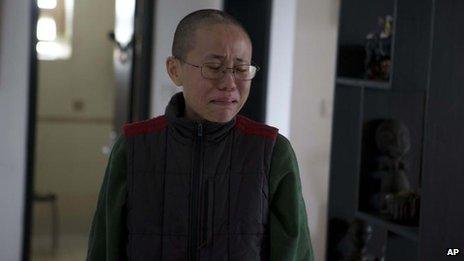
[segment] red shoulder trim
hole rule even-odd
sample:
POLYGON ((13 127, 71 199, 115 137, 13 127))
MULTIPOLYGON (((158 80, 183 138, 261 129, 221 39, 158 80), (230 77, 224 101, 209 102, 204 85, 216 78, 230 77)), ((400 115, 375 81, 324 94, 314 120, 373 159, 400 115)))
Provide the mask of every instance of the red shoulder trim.
POLYGON ((239 115, 238 114, 236 118, 236 122, 235 126, 244 134, 247 135, 255 135, 265 137, 274 140, 277 138, 278 129, 258 122, 252 120, 246 117, 239 115))
POLYGON ((165 116, 160 116, 155 118, 143 121, 136 122, 132 123, 128 123, 123 126, 123 131, 125 136, 127 137, 144 134, 148 133, 155 132, 155 133, 160 132, 166 128, 167 124, 167 120, 165 116))

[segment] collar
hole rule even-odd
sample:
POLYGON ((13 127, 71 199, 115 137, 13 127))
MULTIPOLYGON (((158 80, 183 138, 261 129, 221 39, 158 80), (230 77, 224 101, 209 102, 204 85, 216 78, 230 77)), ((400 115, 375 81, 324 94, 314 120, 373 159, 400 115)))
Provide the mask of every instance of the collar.
POLYGON ((179 92, 172 96, 172 97, 166 108, 165 113, 168 123, 168 130, 170 135, 173 135, 174 138, 185 144, 191 144, 195 138, 201 125, 204 141, 216 143, 224 139, 235 125, 236 117, 234 117, 231 121, 224 123, 220 123, 204 120, 200 122, 189 120, 184 116, 185 108, 185 100, 182 92, 179 92))

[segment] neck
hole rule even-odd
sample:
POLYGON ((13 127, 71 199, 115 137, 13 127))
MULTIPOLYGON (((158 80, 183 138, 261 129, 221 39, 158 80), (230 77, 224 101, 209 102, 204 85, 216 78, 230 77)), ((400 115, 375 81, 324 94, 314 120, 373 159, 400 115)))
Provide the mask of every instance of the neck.
POLYGON ((197 114, 195 113, 194 112, 187 109, 186 108, 183 114, 185 117, 186 118, 191 121, 196 122, 198 123, 203 122, 206 120, 202 118, 197 114))

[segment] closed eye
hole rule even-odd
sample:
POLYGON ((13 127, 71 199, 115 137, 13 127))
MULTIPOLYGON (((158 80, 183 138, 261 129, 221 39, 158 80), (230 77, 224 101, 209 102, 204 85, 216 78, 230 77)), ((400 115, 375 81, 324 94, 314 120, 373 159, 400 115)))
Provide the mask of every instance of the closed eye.
POLYGON ((220 65, 222 64, 210 63, 208 63, 206 64, 203 65, 208 69, 213 70, 220 70, 222 66, 220 65))
POLYGON ((237 66, 235 67, 235 71, 239 72, 240 73, 248 72, 249 70, 249 66, 247 65, 240 65, 242 66, 237 66))

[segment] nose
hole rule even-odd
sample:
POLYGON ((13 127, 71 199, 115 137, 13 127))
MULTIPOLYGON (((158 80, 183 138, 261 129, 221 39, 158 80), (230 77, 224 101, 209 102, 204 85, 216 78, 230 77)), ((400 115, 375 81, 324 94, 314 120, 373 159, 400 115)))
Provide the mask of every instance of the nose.
POLYGON ((224 74, 219 85, 219 89, 224 90, 232 90, 236 88, 237 87, 233 68, 224 68, 223 74, 224 72, 224 74))

